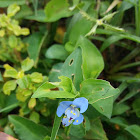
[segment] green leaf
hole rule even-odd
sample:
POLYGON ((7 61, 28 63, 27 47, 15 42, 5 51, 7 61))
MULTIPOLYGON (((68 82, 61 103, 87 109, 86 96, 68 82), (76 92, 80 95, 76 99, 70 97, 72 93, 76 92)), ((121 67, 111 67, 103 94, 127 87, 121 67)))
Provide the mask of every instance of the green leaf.
POLYGON ((82 51, 82 65, 83 77, 84 79, 93 78, 97 78, 102 71, 104 67, 104 64, 103 59, 100 53, 94 44, 89 41, 89 40, 84 37, 80 36, 80 37, 76 44, 76 47, 80 47, 82 51))
POLYGON ((16 86, 17 85, 16 80, 12 80, 8 81, 4 84, 3 89, 4 94, 9 95, 11 94, 11 91, 15 90, 16 86))
POLYGON ((25 19, 38 21, 39 22, 45 22, 46 24, 46 16, 44 11, 42 10, 38 10, 36 15, 30 15, 25 17, 25 19))
POLYGON ((39 123, 40 122, 40 118, 39 120, 40 116, 39 113, 38 113, 34 111, 30 114, 30 118, 29 116, 30 120, 31 120, 36 123, 39 123))
POLYGON ((33 92, 27 89, 23 89, 19 87, 18 87, 16 91, 16 97, 19 101, 24 102, 25 102, 25 101, 32 93, 33 92))
MULTIPOLYGON (((81 34, 82 35, 85 36, 91 29, 93 25, 93 22, 89 20, 86 19, 86 18, 82 16, 80 12, 76 14, 74 14, 74 15, 70 21, 68 25, 67 32, 66 31, 64 41, 65 43, 69 41, 74 45, 75 45, 75 44, 79 38, 81 34), (84 24, 84 29, 83 27, 84 24)), ((82 9, 84 11, 88 13, 88 14, 94 16, 92 17, 97 17, 97 13, 96 13, 94 9, 93 11, 94 4, 93 0, 92 2, 90 1, 82 1, 83 5, 84 5, 82 9)))
POLYGON ((10 94, 12 95, 7 96, 4 98, 2 98, 4 103, 1 110, 0 109, 0 113, 5 112, 3 113, 7 113, 19 106, 19 104, 14 93, 10 94))
POLYGON ((11 48, 16 48, 18 43, 18 38, 14 35, 13 35, 9 36, 9 38, 8 43, 11 48))
POLYGON ((132 35, 134 34, 125 33, 121 33, 121 34, 113 32, 114 31, 105 30, 101 29, 97 29, 97 32, 95 33, 99 34, 103 34, 110 35, 115 34, 116 36, 120 36, 116 38, 120 38, 119 37, 123 39, 123 38, 134 41, 135 42, 140 43, 140 37, 138 36, 132 35))
POLYGON ((15 15, 20 9, 20 8, 17 4, 13 4, 9 6, 7 10, 7 13, 9 17, 11 17, 15 15))
POLYGON ((23 76, 23 77, 17 80, 17 84, 18 84, 20 88, 24 89, 29 87, 30 81, 29 77, 27 76, 23 76))
POLYGON ((34 33, 27 38, 27 40, 26 40, 29 45, 27 49, 30 59, 33 59, 35 63, 36 65, 39 58, 40 48, 41 50, 42 45, 47 34, 47 31, 46 34, 43 35, 43 34, 39 32, 35 32, 37 33, 34 33))
POLYGON ((140 98, 139 98, 135 100, 132 105, 135 112, 138 118, 139 117, 140 119, 140 98))
POLYGON ((35 98, 31 98, 28 103, 28 107, 31 109, 33 109, 36 105, 36 99, 35 98))
POLYGON ((119 90, 112 87, 109 82, 103 80, 95 79, 86 79, 88 80, 84 80, 81 84, 80 96, 83 97, 87 98, 90 104, 97 110, 102 114, 108 117, 109 118, 111 117, 113 105, 113 96, 117 95, 119 92, 119 90))
POLYGON ((140 138, 140 127, 137 125, 131 125, 127 127, 124 129, 133 135, 133 136, 139 140, 140 138))
POLYGON ((122 103, 123 104, 116 103, 115 105, 114 103, 113 111, 112 115, 118 115, 122 114, 131 108, 127 105, 122 103))
POLYGON ((33 13, 30 7, 25 4, 26 5, 22 5, 20 11, 13 17, 16 19, 20 19, 25 18, 33 13))
POLYGON ((61 80, 57 78, 61 75, 60 72, 60 71, 62 67, 63 63, 58 63, 54 65, 53 66, 49 74, 49 81, 52 82, 57 82, 61 80))
POLYGON ((21 140, 42 140, 46 135, 50 135, 50 133, 48 129, 48 128, 45 127, 41 125, 39 125, 35 123, 34 122, 22 117, 14 115, 10 115, 9 117, 9 121, 14 125, 14 129, 15 131, 18 135, 21 140))
POLYGON ((81 89, 80 88, 80 83, 81 83, 83 79, 81 66, 82 64, 82 57, 81 50, 82 49, 78 48, 77 49, 76 48, 74 52, 73 50, 73 54, 72 52, 70 56, 68 56, 68 57, 65 61, 64 65, 63 65, 61 70, 61 74, 70 78, 71 78, 77 90, 81 89))
POLYGON ((19 106, 19 103, 15 103, 10 105, 6 107, 4 107, 4 108, 0 110, 0 113, 5 112, 9 112, 15 108, 19 106))
POLYGON ((61 18, 66 17, 72 16, 71 15, 71 11, 69 10, 69 6, 68 1, 64 0, 58 0, 60 1, 56 0, 50 0, 52 1, 48 2, 45 8, 45 10, 46 18, 48 22, 52 22, 56 21, 61 18))
POLYGON ((91 121, 91 130, 86 133, 86 139, 91 139, 104 140, 108 140, 108 139, 104 130, 101 122, 99 118, 97 118, 91 121))
POLYGON ((21 67, 23 71, 27 71, 31 69, 33 67, 34 63, 33 59, 31 59, 27 57, 23 62, 22 60, 21 67))
POLYGON ((59 129, 61 123, 62 117, 58 117, 56 114, 55 117, 52 131, 50 140, 55 140, 57 135, 57 133, 59 129))
POLYGON ((113 35, 111 36, 105 40, 100 49, 101 53, 102 52, 108 47, 112 44, 122 39, 123 39, 123 37, 118 35, 113 35))
POLYGON ((5 64, 4 67, 6 69, 4 73, 4 77, 17 78, 18 78, 18 72, 15 70, 17 69, 15 69, 8 64, 5 64))
POLYGON ((133 82, 130 84, 128 84, 129 92, 118 102, 120 103, 124 102, 133 97, 137 94, 138 94, 140 89, 139 85, 139 81, 138 83, 133 82))
POLYGON ((67 78, 69 77, 62 76, 58 78, 62 79, 61 80, 61 82, 56 82, 52 83, 46 82, 39 87, 35 92, 32 97, 33 98, 39 98, 43 97, 54 98, 72 98, 76 97, 77 93, 73 84, 71 80, 72 79, 67 78), (55 89, 58 87, 63 89, 63 91, 55 89))
POLYGON ((22 5, 26 3, 26 0, 0 0, 0 7, 6 7, 12 4, 15 4, 22 5))
POLYGON ((86 133, 84 132, 86 132, 84 127, 82 122, 81 124, 77 125, 72 125, 70 129, 70 134, 76 137, 80 138, 84 137, 86 133))
POLYGON ((128 125, 128 123, 124 118, 120 117, 115 117, 109 120, 109 121, 114 124, 117 124, 123 127, 127 127, 128 125))
POLYGON ((43 77, 41 73, 35 72, 31 74, 30 77, 32 82, 39 83, 43 82, 43 77))
POLYGON ((45 56, 48 58, 52 59, 65 60, 67 58, 68 54, 68 53, 65 49, 63 45, 53 44, 55 45, 50 46, 50 47, 46 52, 45 56))

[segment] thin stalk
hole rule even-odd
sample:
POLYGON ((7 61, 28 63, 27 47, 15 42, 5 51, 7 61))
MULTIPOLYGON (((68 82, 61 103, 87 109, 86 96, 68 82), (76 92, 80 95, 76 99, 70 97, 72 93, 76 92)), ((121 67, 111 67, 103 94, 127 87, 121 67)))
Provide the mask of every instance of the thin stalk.
POLYGON ((136 35, 139 36, 140 36, 140 0, 139 0, 137 5, 135 5, 135 17, 136 31, 136 35))
POLYGON ((140 47, 138 47, 136 48, 123 59, 110 70, 110 73, 114 73, 118 71, 122 65, 134 58, 136 56, 140 53, 140 47))
POLYGON ((133 67, 140 66, 140 61, 138 62, 136 62, 124 65, 119 68, 118 71, 121 70, 133 67))

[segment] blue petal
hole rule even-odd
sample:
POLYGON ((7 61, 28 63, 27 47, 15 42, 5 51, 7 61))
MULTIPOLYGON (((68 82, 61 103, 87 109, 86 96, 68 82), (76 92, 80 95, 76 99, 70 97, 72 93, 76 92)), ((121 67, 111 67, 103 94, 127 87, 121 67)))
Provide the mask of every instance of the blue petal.
POLYGON ((86 111, 88 107, 88 100, 86 98, 82 97, 78 98, 76 98, 73 102, 72 104, 79 108, 80 108, 80 113, 82 113, 86 111))
POLYGON ((63 127, 64 126, 69 126, 72 122, 72 120, 71 120, 65 116, 64 116, 62 120, 63 127))
POLYGON ((56 111, 58 117, 60 117, 64 114, 66 109, 72 104, 72 101, 64 101, 60 102, 60 103, 57 109, 57 113, 56 111))
POLYGON ((66 109, 65 114, 69 119, 73 119, 77 118, 80 114, 80 113, 78 109, 73 107, 70 107, 66 109))
POLYGON ((84 119, 83 115, 81 113, 80 116, 76 118, 74 122, 73 123, 74 125, 78 125, 82 123, 84 119))

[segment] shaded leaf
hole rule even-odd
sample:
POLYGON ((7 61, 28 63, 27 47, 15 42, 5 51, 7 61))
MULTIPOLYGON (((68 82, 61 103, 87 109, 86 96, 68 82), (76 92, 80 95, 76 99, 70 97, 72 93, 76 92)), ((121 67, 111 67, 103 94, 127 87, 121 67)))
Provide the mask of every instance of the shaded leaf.
POLYGON ((9 121, 14 125, 14 129, 15 131, 18 135, 21 140, 42 140, 46 135, 50 135, 50 133, 48 129, 48 128, 45 127, 41 125, 39 125, 35 123, 34 122, 22 117, 15 115, 10 115, 9 117, 9 121))
POLYGON ((19 104, 14 93, 10 94, 12 95, 7 96, 4 98, 3 99, 3 103, 4 101, 2 108, 1 110, 0 108, 0 113, 3 112, 7 113, 8 112, 9 112, 19 106, 19 104))
POLYGON ((115 117, 109 120, 111 123, 117 124, 123 127, 127 127, 128 126, 128 122, 124 119, 126 118, 119 117, 115 117))
POLYGON ((134 110, 136 113, 137 117, 139 117, 140 119, 140 98, 139 98, 135 100, 132 105, 134 110))
POLYGON ((122 103, 120 105, 119 103, 117 104, 118 103, 114 104, 113 111, 112 115, 118 115, 122 114, 131 108, 127 105, 122 103))
POLYGON ((82 122, 81 124, 77 125, 72 125, 70 129, 70 134, 76 137, 80 138, 84 137, 86 133, 84 132, 86 132, 84 127, 82 122))
POLYGON ((38 32, 34 33, 27 38, 27 40, 26 40, 29 45, 27 49, 30 59, 33 59, 35 63, 36 64, 39 58, 40 48, 41 50, 42 45, 47 34, 47 31, 45 34, 39 33, 41 32, 38 32))
POLYGON ((87 132, 86 137, 87 139, 91 139, 104 140, 108 140, 108 139, 104 130, 101 122, 100 119, 96 118, 97 119, 92 120, 91 125, 91 130, 87 132))
POLYGON ((65 49, 63 45, 53 44, 55 45, 50 46, 50 47, 46 52, 45 56, 48 58, 52 59, 65 60, 67 58, 68 54, 68 53, 65 49))

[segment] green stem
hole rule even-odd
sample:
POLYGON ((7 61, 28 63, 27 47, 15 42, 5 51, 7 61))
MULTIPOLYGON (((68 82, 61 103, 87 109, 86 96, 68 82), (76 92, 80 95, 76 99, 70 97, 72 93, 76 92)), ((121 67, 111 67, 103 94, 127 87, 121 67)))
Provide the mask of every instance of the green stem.
POLYGON ((55 118, 52 131, 50 140, 55 140, 56 137, 61 123, 62 117, 57 117, 59 116, 55 115, 55 118))
POLYGON ((136 31, 136 35, 139 36, 140 36, 140 0, 137 2, 139 3, 135 5, 135 17, 136 31))

